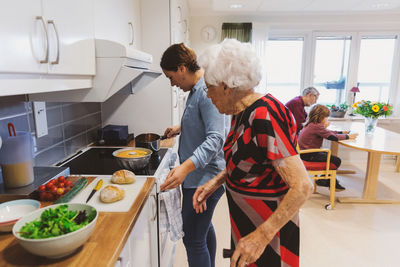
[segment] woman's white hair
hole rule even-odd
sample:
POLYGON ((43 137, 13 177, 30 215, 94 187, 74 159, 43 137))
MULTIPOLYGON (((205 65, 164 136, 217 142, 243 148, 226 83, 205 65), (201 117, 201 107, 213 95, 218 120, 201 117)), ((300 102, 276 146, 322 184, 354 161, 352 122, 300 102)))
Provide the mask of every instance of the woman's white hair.
POLYGON ((199 65, 205 70, 204 78, 207 83, 215 86, 224 83, 229 87, 241 90, 245 90, 252 89, 257 86, 261 79, 261 61, 257 56, 249 43, 242 43, 234 39, 226 39, 219 44, 213 45, 209 47, 199 56, 198 61, 199 65))

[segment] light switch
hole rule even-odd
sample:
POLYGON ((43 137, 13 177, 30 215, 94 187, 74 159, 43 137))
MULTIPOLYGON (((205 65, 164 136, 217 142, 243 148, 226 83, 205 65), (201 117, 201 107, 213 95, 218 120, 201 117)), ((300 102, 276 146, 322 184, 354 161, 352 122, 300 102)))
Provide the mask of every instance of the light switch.
POLYGON ((45 102, 33 102, 33 111, 35 124, 36 132, 36 137, 38 138, 47 135, 48 133, 47 121, 46 108, 45 102))

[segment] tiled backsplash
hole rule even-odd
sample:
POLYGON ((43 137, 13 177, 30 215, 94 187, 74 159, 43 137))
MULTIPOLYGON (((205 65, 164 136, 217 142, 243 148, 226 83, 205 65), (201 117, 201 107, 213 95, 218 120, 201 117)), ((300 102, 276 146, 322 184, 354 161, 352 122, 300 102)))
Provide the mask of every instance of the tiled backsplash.
POLYGON ((7 126, 9 122, 14 124, 16 131, 30 131, 35 138, 36 143, 35 162, 35 166, 49 166, 63 159, 96 140, 97 136, 97 131, 102 127, 101 116, 101 103, 60 103, 46 102, 46 108, 47 116, 48 134, 36 139, 35 127, 32 109, 32 102, 17 102, 15 98, 0 98, 0 134, 3 138, 9 135, 7 126))

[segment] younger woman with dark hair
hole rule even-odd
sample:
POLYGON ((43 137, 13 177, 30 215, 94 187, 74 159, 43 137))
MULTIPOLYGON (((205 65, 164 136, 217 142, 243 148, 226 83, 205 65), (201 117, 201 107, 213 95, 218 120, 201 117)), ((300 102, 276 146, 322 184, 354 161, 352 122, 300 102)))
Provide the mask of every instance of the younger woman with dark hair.
POLYGON ((183 242, 185 246, 190 267, 215 267, 216 239, 213 225, 211 221, 215 207, 224 192, 224 187, 220 186, 207 201, 207 209, 206 213, 196 214, 192 204, 192 198, 197 188, 211 179, 225 167, 225 163, 222 149, 229 125, 229 118, 219 112, 206 95, 207 88, 203 78, 204 72, 197 63, 197 55, 182 43, 172 45, 164 52, 160 64, 165 76, 170 79, 171 85, 180 87, 185 92, 189 92, 184 113, 180 125, 170 127, 165 130, 165 134, 169 137, 180 134, 178 150, 180 165, 171 170, 164 183, 160 187, 162 191, 174 188, 182 184, 183 199, 182 208, 183 229, 184 233, 183 242))
MULTIPOLYGON (((300 149, 312 149, 321 148, 323 139, 334 141, 349 139, 355 139, 358 134, 351 134, 347 131, 331 131, 326 128, 331 124, 327 121, 330 114, 329 108, 323 105, 318 104, 313 106, 309 114, 309 118, 303 129, 301 131, 299 135, 298 142, 300 149)), ((327 153, 323 152, 317 152, 313 153, 300 154, 302 160, 313 162, 326 162, 327 158, 327 153)), ((331 155, 330 162, 335 165, 336 169, 340 166, 341 160, 339 157, 331 155)), ((316 185, 329 187, 329 179, 320 179, 316 181, 316 185)), ((336 181, 336 191, 342 191, 346 189, 336 181)))

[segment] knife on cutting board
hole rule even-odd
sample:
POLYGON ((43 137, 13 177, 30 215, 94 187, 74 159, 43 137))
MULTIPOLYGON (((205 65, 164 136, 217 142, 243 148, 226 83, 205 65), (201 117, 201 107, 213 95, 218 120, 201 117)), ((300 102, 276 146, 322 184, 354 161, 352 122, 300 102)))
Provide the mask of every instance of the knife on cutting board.
POLYGON ((103 183, 103 181, 101 178, 97 183, 96 185, 89 195, 86 201, 87 204, 88 202, 92 197, 101 187, 103 183))

